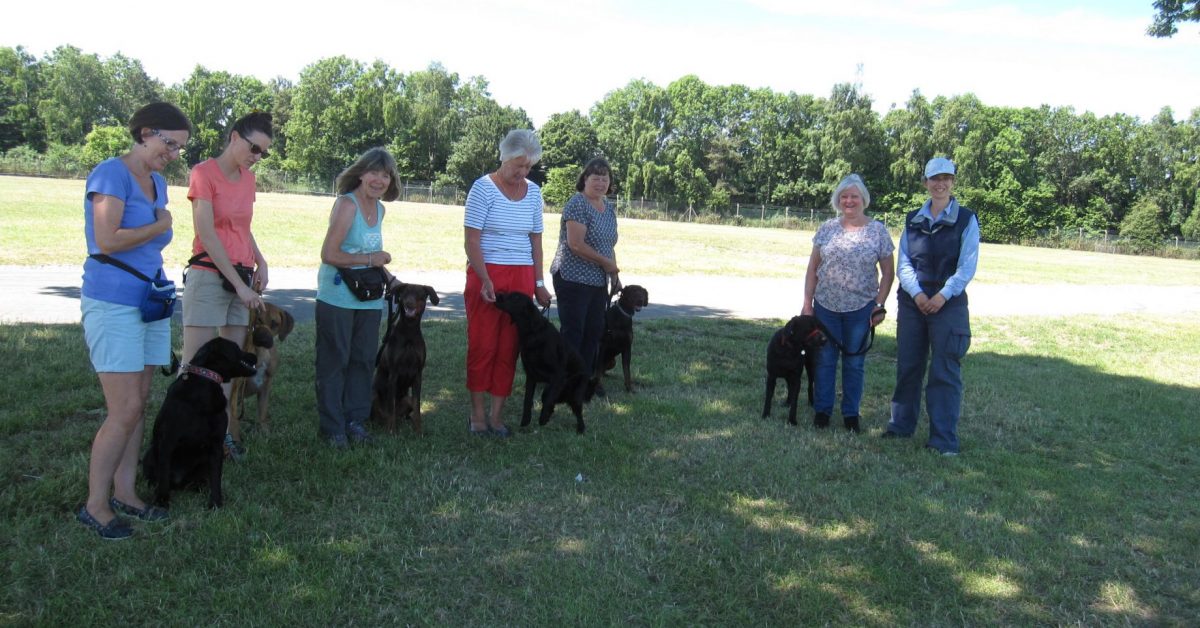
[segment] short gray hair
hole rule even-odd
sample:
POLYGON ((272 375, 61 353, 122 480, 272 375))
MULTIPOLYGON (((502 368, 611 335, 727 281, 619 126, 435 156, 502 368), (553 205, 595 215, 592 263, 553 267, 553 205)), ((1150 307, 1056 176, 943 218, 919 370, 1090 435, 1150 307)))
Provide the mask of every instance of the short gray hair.
POLYGON ((526 129, 516 129, 509 132, 499 144, 501 162, 505 162, 518 157, 527 157, 533 163, 540 161, 542 154, 542 148, 539 140, 534 131, 526 129))
POLYGON ((839 198, 842 192, 851 187, 856 187, 863 199, 863 208, 864 212, 870 206, 870 194, 863 180, 860 175, 852 173, 844 177, 832 193, 830 202, 832 207, 836 210, 840 212, 842 208, 839 203, 839 198))

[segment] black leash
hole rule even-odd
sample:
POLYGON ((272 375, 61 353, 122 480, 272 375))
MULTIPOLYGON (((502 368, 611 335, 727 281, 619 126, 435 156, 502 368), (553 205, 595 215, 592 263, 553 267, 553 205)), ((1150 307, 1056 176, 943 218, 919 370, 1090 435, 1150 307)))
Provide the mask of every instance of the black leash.
POLYGON ((375 366, 378 366, 383 352, 396 328, 395 323, 395 316, 400 310, 396 291, 389 291, 387 295, 384 297, 388 305, 388 314, 386 331, 376 355, 375 362, 375 366))
MULTIPOLYGON (((821 321, 817 320, 817 324, 825 335, 827 340, 835 346, 841 353, 844 357, 853 357, 866 354, 872 348, 875 338, 875 326, 869 326, 869 332, 862 344, 857 351, 851 352, 835 338, 830 331, 821 321)), ((871 319, 873 320, 877 315, 886 314, 886 309, 882 308, 877 308, 872 312, 871 319)))

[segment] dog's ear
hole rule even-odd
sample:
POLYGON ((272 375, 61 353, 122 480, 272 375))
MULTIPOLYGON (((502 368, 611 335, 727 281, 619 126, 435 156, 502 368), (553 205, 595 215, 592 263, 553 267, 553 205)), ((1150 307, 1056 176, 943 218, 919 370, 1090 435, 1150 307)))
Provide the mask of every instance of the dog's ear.
POLYGON ((280 341, 286 340, 286 337, 291 333, 294 328, 295 322, 293 315, 289 312, 279 308, 279 323, 277 332, 280 341))
POLYGON ((425 285, 423 287, 427 297, 428 297, 431 304, 436 306, 440 303, 440 299, 435 290, 431 286, 425 285))

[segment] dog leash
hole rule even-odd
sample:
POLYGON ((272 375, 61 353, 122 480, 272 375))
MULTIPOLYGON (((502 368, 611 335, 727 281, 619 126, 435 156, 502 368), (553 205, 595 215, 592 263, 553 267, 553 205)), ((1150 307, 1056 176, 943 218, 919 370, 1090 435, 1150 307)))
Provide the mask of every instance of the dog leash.
POLYGON ((389 291, 387 295, 384 297, 388 305, 388 313, 386 330, 375 359, 375 366, 378 367, 382 354, 390 339, 395 329, 395 315, 399 310, 397 301, 399 300, 396 291, 389 291))
POLYGON ((872 348, 875 338, 875 327, 871 326, 868 333, 858 351, 852 352, 848 351, 845 346, 838 341, 824 324, 817 320, 817 324, 825 335, 827 340, 835 346, 841 353, 844 357, 853 357, 866 354, 872 348))

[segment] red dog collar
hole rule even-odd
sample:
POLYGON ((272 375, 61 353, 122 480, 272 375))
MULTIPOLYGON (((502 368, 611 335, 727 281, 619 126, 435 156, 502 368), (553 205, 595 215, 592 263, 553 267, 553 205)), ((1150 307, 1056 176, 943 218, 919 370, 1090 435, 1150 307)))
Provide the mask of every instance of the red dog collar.
POLYGON ((180 367, 181 375, 191 373, 208 379, 218 384, 222 384, 223 380, 222 376, 211 370, 187 364, 180 367))

